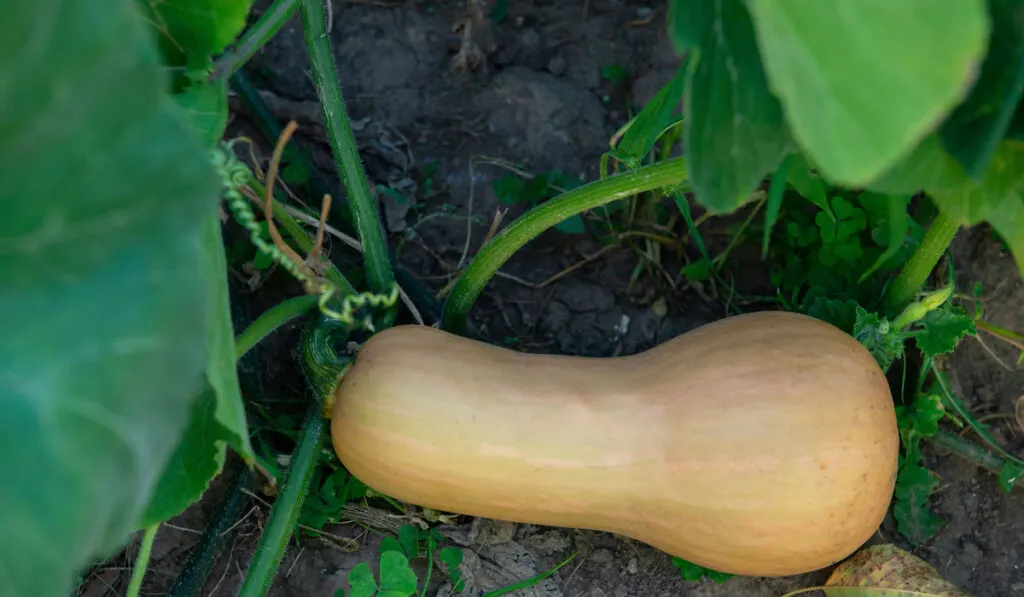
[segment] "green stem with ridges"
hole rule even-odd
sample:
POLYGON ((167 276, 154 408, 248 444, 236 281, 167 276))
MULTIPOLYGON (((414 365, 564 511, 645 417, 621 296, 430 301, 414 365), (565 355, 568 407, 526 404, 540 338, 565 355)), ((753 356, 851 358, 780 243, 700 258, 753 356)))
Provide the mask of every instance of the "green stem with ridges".
POLYGON ((318 403, 311 410, 304 424, 299 442, 290 459, 290 464, 283 487, 272 507, 267 525, 260 539, 259 545, 247 572, 245 581, 239 593, 239 597, 264 597, 269 591, 300 514, 326 438, 329 434, 325 433, 326 423, 322 416, 321 408, 318 403))
POLYGON ((185 565, 167 593, 168 597, 192 597, 199 594, 212 566, 227 531, 235 522, 246 497, 243 491, 251 477, 248 467, 239 464, 234 472, 225 497, 214 514, 212 519, 207 525, 199 542, 190 553, 185 565))
POLYGON ((921 289, 952 241, 960 226, 958 222, 941 210, 933 220, 921 243, 907 262, 903 266, 899 274, 889 287, 884 298, 884 312, 890 316, 895 316, 910 302, 921 289))
POLYGON ((320 100, 325 125, 337 166, 349 199, 349 203, 363 249, 366 274, 372 290, 379 293, 388 293, 394 284, 394 277, 375 201, 362 166, 354 136, 345 107, 327 32, 323 5, 320 0, 301 0, 301 13, 305 34, 306 44, 312 67, 313 80, 320 100))
POLYGON ((157 533, 161 524, 158 523, 147 528, 144 533, 132 572, 129 586, 126 593, 126 597, 138 597, 140 593, 142 583, 148 568, 152 547, 157 533))
POLYGON ((501 267, 518 249, 543 232, 569 217, 614 201, 659 188, 677 186, 686 181, 688 176, 685 158, 676 158, 596 181, 570 191, 532 208, 495 236, 479 251, 454 285, 445 303, 441 328, 458 333, 465 333, 467 314, 485 286, 501 267))
POLYGON ((334 347, 347 340, 348 329, 341 323, 328 317, 322 317, 304 330, 300 346, 303 370, 316 397, 316 402, 303 426, 299 442, 290 460, 290 465, 282 489, 273 505, 267 525, 238 597, 264 597, 271 586, 290 538, 295 528, 308 492, 321 453, 330 435, 327 421, 323 415, 324 408, 331 400, 336 386, 347 366, 347 358, 338 354, 334 347))
POLYGON ((284 26, 294 15, 298 7, 298 0, 275 0, 253 25, 248 28, 226 52, 216 59, 210 80, 214 81, 233 74, 238 70, 284 26))
MULTIPOLYGON (((254 124, 264 137, 272 142, 278 139, 283 131, 274 114, 259 94, 259 90, 251 84, 243 71, 238 71, 232 75, 230 80, 232 88, 250 112, 254 124)), ((303 152, 297 152, 291 157, 291 162, 304 164, 306 170, 310 171, 310 178, 308 184, 310 195, 314 197, 322 197, 326 194, 330 194, 330 190, 303 152)), ((347 234, 355 237, 356 231, 352 228, 351 214, 345 201, 335 200, 331 207, 332 212, 340 216, 340 222, 335 218, 334 225, 347 234)))
POLYGON ((248 326, 236 339, 236 359, 239 360, 261 340, 288 322, 303 315, 317 305, 319 297, 314 295, 302 295, 285 300, 266 311, 255 321, 248 326))
MULTIPOLYGON (((955 454, 997 475, 1001 472, 1005 462, 1000 456, 958 435, 940 429, 936 434, 928 438, 932 442, 949 450, 955 454)), ((1014 486, 1024 483, 1024 478, 1015 481, 1014 486)))

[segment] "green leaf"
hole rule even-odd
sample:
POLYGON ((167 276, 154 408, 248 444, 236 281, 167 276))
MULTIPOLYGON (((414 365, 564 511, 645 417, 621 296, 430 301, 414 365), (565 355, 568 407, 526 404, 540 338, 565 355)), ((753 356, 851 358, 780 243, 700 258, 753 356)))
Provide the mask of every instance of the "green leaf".
POLYGON ((584 223, 580 214, 575 214, 555 225, 554 228, 564 233, 571 234, 581 234, 585 232, 585 228, 584 223))
POLYGON ((835 222, 836 217, 827 199, 827 189, 823 180, 812 173, 810 164, 802 154, 794 154, 794 164, 789 173, 789 182, 800 195, 820 208, 829 219, 835 222))
POLYGON ((398 540, 405 555, 410 559, 416 559, 419 555, 420 549, 419 545, 420 539, 420 531, 415 525, 407 524, 399 528, 398 533, 398 540))
POLYGON ((367 563, 363 562, 356 565, 350 572, 348 578, 350 589, 349 597, 375 597, 378 586, 371 570, 367 563))
POLYGON ((717 584, 722 584, 734 576, 732 574, 724 573, 703 567, 678 557, 672 557, 672 564, 680 571, 680 575, 686 580, 691 581, 696 581, 700 580, 706 576, 717 584))
POLYGON ((379 548, 379 552, 382 554, 387 551, 395 551, 403 554, 403 547, 395 537, 388 536, 383 539, 379 548))
POLYGON ((417 591, 417 577, 409 565, 408 558, 397 552, 390 551, 380 554, 380 597, 408 597, 417 591))
POLYGON ((207 287, 211 289, 208 305, 206 331, 207 365, 207 381, 214 390, 217 398, 215 420, 228 433, 229 445, 247 461, 252 462, 255 458, 250 441, 246 416, 237 375, 234 328, 232 323, 228 282, 228 270, 220 224, 216 213, 210 213, 203 222, 202 237, 203 271, 207 287))
POLYGON ((186 66, 192 69, 203 69, 208 66, 209 58, 224 49, 244 29, 252 0, 137 0, 139 5, 159 36, 160 45, 169 64, 173 66, 186 66))
POLYGON ((203 272, 209 289, 206 326, 206 352, 207 358, 205 387, 193 403, 186 431, 165 468, 147 509, 138 526, 144 528, 176 516, 201 497, 214 477, 222 471, 227 444, 251 463, 255 458, 250 441, 245 411, 237 379, 235 346, 229 299, 226 261, 220 226, 216 213, 212 213, 203 220, 202 233, 203 272))
POLYGON ((1002 144, 992 159, 982 178, 977 181, 968 179, 961 173, 961 184, 943 189, 928 189, 936 204, 951 217, 967 225, 975 224, 984 220, 990 220, 994 224, 1019 209, 1024 203, 1024 148, 1019 143, 1007 142, 1002 144))
POLYGON ((849 186, 861 185, 875 179, 908 153, 964 97, 986 48, 989 25, 984 0, 962 0, 943 2, 938 8, 934 0, 859 0, 855 2, 822 2, 818 0, 748 0, 772 90, 781 100, 795 137, 829 178, 849 186))
POLYGON ((733 574, 716 571, 715 570, 705 569, 705 573, 708 578, 717 584, 723 584, 735 576, 733 574))
POLYGON ((806 313, 811 316, 834 325, 848 334, 853 335, 857 320, 858 305, 853 299, 842 300, 823 297, 818 297, 813 302, 806 313))
POLYGON ((887 320, 882 318, 876 313, 869 313, 858 305, 856 309, 856 316, 854 328, 854 337, 871 352, 884 372, 888 369, 894 361, 902 357, 904 350, 904 336, 887 320))
POLYGON ((683 579, 690 581, 696 581, 702 579, 705 574, 705 569, 698 565, 678 557, 672 557, 672 564, 678 569, 683 579))
POLYGON ((914 194, 923 189, 928 189, 932 191, 954 188, 966 183, 966 175, 955 159, 945 151, 937 134, 929 134, 909 154, 887 169, 885 173, 867 184, 867 188, 874 191, 896 195, 903 194, 914 194))
POLYGON ((942 125, 940 134, 947 151, 955 157, 971 177, 981 177, 1008 128, 1024 92, 1024 4, 1018 0, 987 0, 992 26, 987 55, 981 67, 980 75, 965 101, 959 105, 942 125))
POLYGON ((772 176, 765 208, 765 221, 762 242, 762 259, 767 257, 771 234, 778 217, 785 194, 790 169, 795 159, 795 155, 791 154, 783 159, 772 176))
POLYGON ((601 75, 603 79, 617 85, 620 85, 628 81, 630 76, 628 70, 619 64, 614 64, 603 67, 601 70, 601 75))
POLYGON ((0 201, 7 208, 0 222, 0 311, 5 317, 0 342, 0 495, 0 524, 5 545, 17 548, 0 550, 0 595, 68 595, 76 571, 113 552, 129 538, 184 431, 193 399, 201 389, 205 360, 203 331, 208 294, 200 248, 201 224, 217 204, 218 186, 205 151, 185 127, 181 112, 164 92, 163 66, 131 4, 113 4, 98 13, 94 4, 44 0, 9 4, 0 25, 0 201))
POLYGON ((670 0, 668 14, 668 26, 671 39, 678 52, 696 49, 700 46, 706 32, 711 25, 713 17, 713 6, 711 1, 705 0, 670 0))
POLYGON ((517 174, 507 174, 495 180, 493 184, 493 190, 496 196, 501 203, 509 205, 519 204, 523 201, 525 194, 525 183, 517 174))
POLYGON ((185 433, 166 466, 144 514, 137 525, 141 529, 169 519, 179 514, 200 498, 209 486, 210 481, 221 472, 225 459, 227 441, 233 436, 214 419, 218 400, 209 386, 193 403, 189 420, 185 433))
POLYGON ((896 409, 899 426, 901 430, 912 431, 923 437, 932 437, 938 430, 938 424, 946 414, 943 401, 939 395, 930 393, 918 393, 909 407, 900 405, 896 409))
POLYGON ((228 116, 227 79, 223 78, 217 82, 194 84, 174 96, 175 101, 185 110, 194 129, 200 137, 205 146, 212 148, 223 138, 228 116))
POLYGON ((1016 259, 1020 272, 1024 276, 1024 147, 1021 143, 1009 141, 1003 143, 992 158, 981 180, 968 180, 961 170, 961 184, 952 187, 930 191, 931 195, 936 204, 951 217, 968 226, 985 220, 1003 237, 1016 259))
POLYGON ((689 264, 681 269, 681 273, 687 280, 700 282, 708 280, 714 270, 712 262, 708 259, 702 257, 689 264))
POLYGON ((445 547, 440 550, 440 559, 447 569, 451 582, 453 593, 459 593, 464 589, 465 584, 462 578, 462 573, 459 567, 463 560, 464 556, 462 549, 454 547, 445 547))
POLYGON ((907 209, 910 200, 910 196, 887 196, 883 198, 888 208, 888 237, 885 251, 873 263, 860 277, 858 282, 862 282, 886 263, 903 248, 909 225, 910 219, 907 209))
POLYGON ((952 352, 963 337, 977 334, 973 318, 963 308, 955 309, 943 308, 931 311, 920 321, 924 329, 915 338, 918 347, 926 356, 931 357, 952 352))
POLYGON ((684 106, 686 121, 686 144, 691 178, 698 200, 713 213, 730 212, 747 201, 750 195, 767 174, 773 171, 787 154, 792 142, 778 100, 769 92, 749 15, 741 0, 713 0, 713 26, 706 27, 695 65, 691 65, 684 106))
POLYGON ((684 91, 687 71, 685 60, 677 70, 673 77, 644 107, 634 119, 612 153, 613 157, 631 168, 636 168, 650 151, 664 130, 671 122, 684 91))
POLYGON ((938 486, 938 479, 929 471, 916 463, 904 462, 899 471, 895 488, 893 512, 898 532, 915 546, 922 544, 937 533, 944 523, 942 519, 933 513, 928 505, 928 499, 933 490, 938 486))
POLYGON ((1016 482, 1024 476, 1024 465, 1011 461, 1005 461, 998 475, 998 481, 1001 488, 1007 493, 1011 492, 1016 482))

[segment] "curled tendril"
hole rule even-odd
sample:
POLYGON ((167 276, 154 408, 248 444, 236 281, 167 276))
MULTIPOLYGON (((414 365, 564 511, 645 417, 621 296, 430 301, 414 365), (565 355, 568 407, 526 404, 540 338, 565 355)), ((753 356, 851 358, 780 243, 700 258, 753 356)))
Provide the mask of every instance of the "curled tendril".
POLYGON ((250 232, 250 239, 257 249, 280 265, 290 274, 302 283, 313 286, 318 283, 302 271, 302 265, 295 262, 276 246, 262 237, 260 227, 255 214, 248 201, 238 189, 248 183, 251 172, 233 153, 230 141, 214 152, 213 163, 220 173, 227 203, 237 222, 250 232))
POLYGON ((256 216, 251 206, 239 189, 248 183, 252 174, 248 167, 238 159, 233 150, 233 141, 228 141, 214 151, 211 160, 220 175, 226 201, 237 222, 250 232, 250 239, 259 251, 269 257, 307 287, 311 293, 319 295, 318 306, 323 315, 342 324, 349 330, 361 328, 370 331, 376 331, 372 319, 374 309, 394 307, 400 295, 397 284, 386 294, 368 292, 340 297, 340 309, 334 309, 327 305, 338 293, 337 288, 321 280, 314 280, 303 271, 302 265, 297 263, 272 243, 264 239, 256 216))
POLYGON ((399 296, 397 285, 393 285, 391 291, 387 294, 381 294, 366 292, 344 297, 341 302, 341 311, 336 311, 327 307, 327 303, 333 295, 333 289, 329 289, 320 295, 319 306, 323 314, 344 324, 350 329, 360 328, 373 332, 375 328, 372 321, 372 309, 391 308, 396 304, 399 296))

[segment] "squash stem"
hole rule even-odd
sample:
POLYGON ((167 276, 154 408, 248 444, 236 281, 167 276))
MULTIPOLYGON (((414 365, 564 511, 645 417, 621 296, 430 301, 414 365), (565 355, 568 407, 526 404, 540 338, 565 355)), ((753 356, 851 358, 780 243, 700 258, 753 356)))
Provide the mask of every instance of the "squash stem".
POLYGON ((374 292, 385 294, 391 291, 395 281, 376 206, 376 202, 363 169, 338 80, 337 73, 328 35, 325 14, 325 8, 321 0, 301 0, 300 7, 307 49, 312 67, 313 80, 320 100, 324 121, 338 170, 349 199, 350 206, 363 249, 365 272, 371 288, 374 292))
MULTIPOLYGON (((953 453, 973 463, 978 466, 998 475, 1003 469, 1005 462, 1000 456, 958 435, 939 429, 934 435, 928 438, 937 445, 944 447, 953 453)), ((1014 482, 1014 486, 1024 485, 1024 476, 1014 482)))
POLYGON ((321 415, 321 408, 318 404, 312 408, 303 427, 299 443, 293 454, 283 488, 272 508, 268 522, 239 593, 239 597, 264 597, 269 591, 302 509, 326 436, 324 432, 326 424, 321 415))
POLYGON ((663 187, 675 187, 687 181, 686 158, 674 158, 628 172, 599 180, 567 192, 528 211, 495 236, 481 249, 455 283, 444 305, 442 328, 460 334, 465 333, 467 315, 484 288, 499 269, 518 249, 543 232, 569 217, 614 201, 663 187))
POLYGON ((283 27, 294 15, 298 7, 298 0, 275 0, 253 25, 246 30, 231 47, 215 61, 210 80, 214 81, 233 74, 239 69, 283 27))
POLYGON ((149 564, 151 551, 155 538, 160 526, 160 522, 145 529, 138 554, 134 565, 129 586, 126 593, 126 597, 138 597, 140 593, 142 583, 149 564))
POLYGON ((907 262, 903 266, 899 274, 889 287, 884 298, 884 311, 893 316, 900 312, 915 296, 921 289, 952 241, 959 228, 959 223, 944 212, 940 211, 932 222, 921 243, 907 262))

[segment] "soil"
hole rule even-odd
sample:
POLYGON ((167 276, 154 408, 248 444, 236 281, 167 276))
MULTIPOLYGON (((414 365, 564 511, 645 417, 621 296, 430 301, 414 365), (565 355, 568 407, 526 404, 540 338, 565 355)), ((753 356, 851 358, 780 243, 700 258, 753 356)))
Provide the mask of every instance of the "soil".
MULTIPOLYGON (((664 32, 665 2, 618 0, 509 1, 504 21, 492 22, 490 1, 476 9, 473 0, 384 2, 334 0, 332 40, 340 79, 370 181, 398 189, 411 201, 403 203, 381 195, 390 239, 401 248, 401 264, 437 293, 483 241, 497 212, 507 209, 506 224, 525 208, 500 204, 491 185, 509 170, 489 162, 500 159, 532 173, 556 168, 588 180, 597 179, 599 159, 614 132, 670 78, 680 62, 664 32), (601 71, 616 64, 628 73, 628 82, 610 81, 601 71)), ((604 249, 596 234, 573 235, 552 231, 530 243, 504 267, 471 314, 476 335, 526 351, 603 356, 634 353, 727 314, 714 289, 668 281, 657 268, 633 275, 643 256, 628 246, 612 248, 550 283, 543 282, 604 249)), ((474 520, 441 527, 449 541, 466 547, 467 596, 479 595, 546 571, 576 552, 578 557, 539 585, 510 595, 555 597, 772 596, 821 583, 828 572, 785 578, 734 578, 723 584, 685 581, 666 555, 637 542, 603 533, 474 520)), ((977 597, 1024 596, 1024 492, 1003 493, 992 474, 927 446, 928 465, 942 477, 933 507, 947 522, 938 535, 914 552, 977 597)), ((333 166, 308 68, 300 20, 296 17, 252 62, 247 71, 281 121, 298 120, 300 141, 312 151, 316 165, 329 173, 333 166)), ((353 524, 329 525, 330 540, 305 539, 289 548, 270 596, 331 597, 358 562, 374 562, 381 537, 353 524)), ((944 364, 956 391, 977 416, 1011 413, 1024 390, 1024 374, 1012 349, 991 336, 967 340, 944 364)), ((961 292, 982 281, 988 322, 1005 328, 1024 331, 1024 286, 1011 258, 985 228, 961 232, 952 250, 961 292)), ((218 502, 224 481, 218 478, 207 498, 160 530, 143 594, 165 594, 218 502)), ((268 509, 253 499, 243 509, 201 594, 235 595, 268 509)), ((294 361, 295 329, 261 344, 260 363, 242 372, 258 376, 263 393, 304 400, 294 361)), ((134 546, 91 577, 79 593, 93 597, 123 594, 134 546)), ((991 423, 1004 445, 1020 454, 1024 448, 1024 434, 1004 417, 991 423)), ((736 280, 764 280, 764 265, 752 259, 735 272, 736 280)), ((901 541, 889 519, 872 541, 901 541)), ((377 526, 386 529, 405 521, 390 519, 377 526)), ((246 114, 240 108, 235 125, 245 126, 246 114)), ((431 594, 448 595, 440 581, 431 594)), ((695 250, 687 248, 678 259, 692 258, 695 250)), ((707 237, 716 238, 712 220, 707 237)), ((677 222, 674 235, 686 232, 677 222)))

